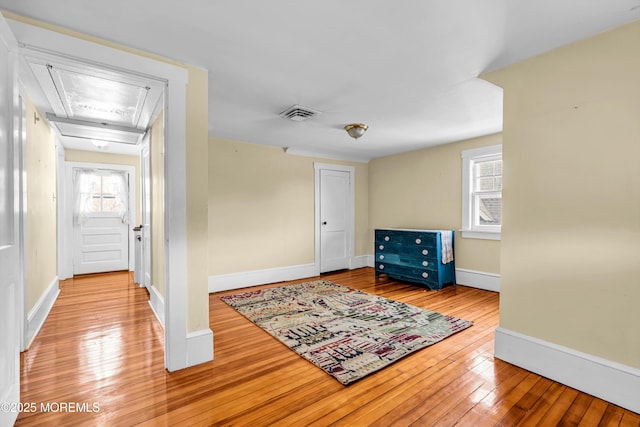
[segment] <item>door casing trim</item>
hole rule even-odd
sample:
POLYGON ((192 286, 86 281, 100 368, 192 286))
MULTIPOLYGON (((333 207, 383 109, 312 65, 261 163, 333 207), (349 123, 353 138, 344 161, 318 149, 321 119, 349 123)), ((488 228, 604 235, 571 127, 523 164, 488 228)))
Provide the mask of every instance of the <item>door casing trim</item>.
MULTIPOLYGON (((63 201, 62 217, 60 223, 61 230, 67 236, 73 236, 74 231, 73 224, 73 203, 74 199, 73 188, 73 168, 80 168, 110 170, 123 171, 129 173, 129 225, 128 229, 129 245, 129 271, 133 271, 135 264, 134 235, 132 228, 135 223, 136 216, 135 202, 137 197, 135 185, 137 178, 134 166, 102 163, 92 163, 64 161, 64 184, 65 190, 63 195, 64 199, 63 201)), ((64 251, 58 255, 61 257, 60 266, 64 268, 64 277, 60 277, 61 280, 67 279, 73 277, 73 255, 74 251, 73 244, 73 238, 66 239, 64 247, 60 248, 64 251)))
POLYGON ((85 61, 91 64, 104 66, 113 71, 118 71, 156 78, 166 83, 164 100, 165 118, 165 225, 165 368, 172 372, 187 367, 189 358, 187 351, 187 283, 186 200, 187 187, 186 182, 186 118, 187 114, 186 93, 189 73, 186 68, 60 33, 15 20, 7 20, 20 43, 21 54, 36 54, 40 52, 58 55, 78 61, 85 61))

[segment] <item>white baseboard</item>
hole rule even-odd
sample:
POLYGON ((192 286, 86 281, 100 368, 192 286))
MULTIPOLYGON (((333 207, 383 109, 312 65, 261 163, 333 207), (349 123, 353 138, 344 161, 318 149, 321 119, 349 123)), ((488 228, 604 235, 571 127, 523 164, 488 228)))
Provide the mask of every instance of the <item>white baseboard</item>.
MULTIPOLYGON (((319 267, 314 264, 304 264, 300 265, 281 267, 243 272, 209 276, 208 283, 209 293, 260 285, 299 279, 316 276, 320 275, 319 267)), ((355 269, 369 266, 373 266, 373 255, 363 255, 350 258, 349 269, 355 269)))
POLYGON ((32 309, 29 311, 27 319, 27 335, 25 338, 25 346, 24 351, 28 348, 32 341, 39 332, 50 312, 52 307, 60 292, 59 287, 59 278, 55 277, 45 290, 32 309))
POLYGON ((638 390, 640 390, 640 370, 595 356, 525 335, 499 327, 495 332, 495 357, 576 389, 640 414, 640 399, 638 399, 638 390))
POLYGON ((214 356, 214 345, 213 332, 208 328, 198 331, 187 333, 187 367, 194 366, 198 364, 213 360, 214 356))
POLYGON ((209 276, 208 283, 208 287, 210 293, 259 285, 311 277, 319 275, 319 270, 314 263, 301 265, 274 268, 227 274, 209 276))
MULTIPOLYGON (((319 268, 314 264, 306 264, 302 265, 290 266, 276 268, 209 276, 208 282, 209 293, 216 292, 285 281, 317 276, 319 275, 319 268)), ((470 270, 457 269, 456 272, 458 283, 473 287, 495 291, 499 291, 499 275, 491 273, 487 273, 470 270), (459 276, 464 280, 461 282, 459 276)), ((349 269, 354 269, 366 267, 374 267, 374 255, 361 255, 352 257, 349 264, 349 269)))
POLYGON ((163 328, 164 328, 165 324, 165 318, 164 299, 163 297, 154 286, 150 286, 150 292, 149 304, 154 314, 163 328))
POLYGON ((500 275, 498 274, 465 269, 456 268, 456 283, 458 284, 472 287, 496 292, 500 292, 500 275))
POLYGON ((350 269, 354 269, 366 267, 374 267, 374 256, 372 255, 363 255, 359 256, 356 256, 351 259, 351 264, 350 269))

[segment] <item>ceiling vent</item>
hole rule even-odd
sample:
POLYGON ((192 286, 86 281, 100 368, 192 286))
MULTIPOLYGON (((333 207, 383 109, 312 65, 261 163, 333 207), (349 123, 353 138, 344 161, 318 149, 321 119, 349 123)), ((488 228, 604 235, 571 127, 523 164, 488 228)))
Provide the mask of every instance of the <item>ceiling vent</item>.
POLYGON ((280 113, 281 117, 295 121, 303 121, 308 119, 316 115, 321 113, 320 111, 299 105, 295 105, 291 107, 280 113))

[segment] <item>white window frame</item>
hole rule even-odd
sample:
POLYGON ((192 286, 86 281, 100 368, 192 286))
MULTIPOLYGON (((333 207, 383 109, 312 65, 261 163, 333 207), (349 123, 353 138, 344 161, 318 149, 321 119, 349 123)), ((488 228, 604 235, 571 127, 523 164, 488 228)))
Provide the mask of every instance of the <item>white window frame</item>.
POLYGON ((463 238, 470 238, 494 240, 501 240, 501 226, 491 225, 475 225, 474 221, 473 196, 473 169, 475 162, 480 161, 494 160, 502 159, 502 144, 477 148, 462 151, 462 228, 461 233, 463 238))

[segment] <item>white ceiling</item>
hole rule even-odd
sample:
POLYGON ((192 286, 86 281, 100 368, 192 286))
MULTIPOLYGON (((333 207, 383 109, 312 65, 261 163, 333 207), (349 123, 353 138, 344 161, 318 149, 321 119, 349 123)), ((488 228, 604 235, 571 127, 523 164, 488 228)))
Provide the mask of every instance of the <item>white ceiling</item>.
POLYGON ((251 1, 192 0, 185 2, 162 0, 114 0, 99 2, 80 0, 0 0, 0 8, 209 70, 209 135, 334 157, 366 161, 373 158, 497 132, 502 128, 502 90, 476 77, 482 74, 571 42, 640 18, 640 0, 543 0, 526 2, 514 0, 407 0, 399 1, 365 0, 308 2, 289 0, 251 1), (305 122, 295 122, 280 118, 279 113, 296 103, 323 112, 305 122), (351 139, 342 128, 353 121, 369 124, 369 131, 359 140, 351 139))

